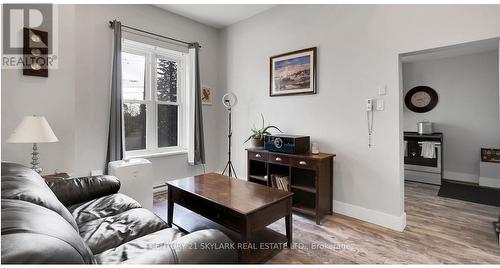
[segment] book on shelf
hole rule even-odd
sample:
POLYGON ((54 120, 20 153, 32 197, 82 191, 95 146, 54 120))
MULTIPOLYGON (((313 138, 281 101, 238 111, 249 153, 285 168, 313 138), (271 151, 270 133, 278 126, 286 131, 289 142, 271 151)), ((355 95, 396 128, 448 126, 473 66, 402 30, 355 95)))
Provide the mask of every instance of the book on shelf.
POLYGON ((278 188, 278 189, 286 191, 290 191, 289 186, 288 176, 275 174, 272 174, 271 177, 271 183, 272 187, 278 188))

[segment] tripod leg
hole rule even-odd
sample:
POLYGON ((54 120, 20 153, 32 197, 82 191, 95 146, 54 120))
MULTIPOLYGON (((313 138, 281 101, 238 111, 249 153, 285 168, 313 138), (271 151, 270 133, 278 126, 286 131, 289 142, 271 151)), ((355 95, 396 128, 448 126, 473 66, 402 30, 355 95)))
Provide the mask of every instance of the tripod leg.
POLYGON ((233 162, 229 162, 229 169, 233 171, 235 179, 236 178, 237 178, 236 172, 232 163, 233 162))
POLYGON ((225 167, 222 173, 223 176, 224 174, 226 171, 226 170, 229 166, 230 162, 228 162, 225 167))
POLYGON ((236 174, 236 172, 234 168, 235 167, 232 167, 235 179, 236 178, 238 178, 236 174))

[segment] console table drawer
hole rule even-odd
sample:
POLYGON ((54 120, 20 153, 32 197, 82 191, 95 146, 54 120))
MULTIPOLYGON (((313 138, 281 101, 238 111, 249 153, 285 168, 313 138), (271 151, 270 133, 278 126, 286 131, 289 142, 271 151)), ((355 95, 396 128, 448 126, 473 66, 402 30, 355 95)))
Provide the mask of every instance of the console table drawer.
POLYGON ((248 158, 254 160, 267 162, 268 160, 268 153, 262 152, 250 152, 249 150, 248 154, 248 158))
POLYGON ((293 158, 290 160, 290 164, 295 167, 309 169, 316 169, 317 163, 317 161, 315 160, 309 159, 293 158))
POLYGON ((287 165, 290 163, 290 158, 286 156, 275 154, 270 153, 268 161, 274 163, 280 164, 287 165))

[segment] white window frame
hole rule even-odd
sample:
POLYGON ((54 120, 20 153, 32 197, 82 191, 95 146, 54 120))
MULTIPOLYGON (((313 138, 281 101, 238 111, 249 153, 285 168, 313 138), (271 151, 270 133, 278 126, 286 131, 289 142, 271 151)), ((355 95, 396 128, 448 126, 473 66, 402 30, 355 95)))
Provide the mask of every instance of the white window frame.
POLYGON ((122 51, 128 53, 145 56, 145 96, 144 100, 129 100, 123 99, 123 103, 137 103, 146 105, 146 149, 126 151, 125 142, 125 130, 124 132, 125 123, 123 119, 123 140, 125 153, 124 158, 126 159, 140 157, 150 157, 188 153, 187 149, 186 126, 187 118, 186 97, 188 93, 186 79, 186 66, 188 55, 184 53, 133 41, 126 39, 122 39, 122 51), (156 89, 157 76, 156 75, 156 62, 158 58, 162 58, 177 62, 178 66, 177 89, 177 102, 161 101, 157 100, 156 89), (178 106, 177 146, 164 147, 158 148, 158 105, 163 104, 178 106))

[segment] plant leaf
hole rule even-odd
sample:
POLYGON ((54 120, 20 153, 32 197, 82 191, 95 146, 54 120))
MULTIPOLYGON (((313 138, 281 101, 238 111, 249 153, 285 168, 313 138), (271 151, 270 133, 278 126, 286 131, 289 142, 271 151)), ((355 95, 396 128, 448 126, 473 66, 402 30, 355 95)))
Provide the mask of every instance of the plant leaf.
POLYGON ((245 143, 249 141, 249 140, 253 138, 254 135, 252 135, 248 137, 244 142, 245 143))
POLYGON ((266 132, 270 129, 275 129, 282 133, 282 132, 278 127, 272 125, 268 126, 262 130, 265 132, 266 132))
POLYGON ((263 115, 261 112, 262 124, 262 128, 260 129, 264 129, 265 128, 265 124, 263 115))

